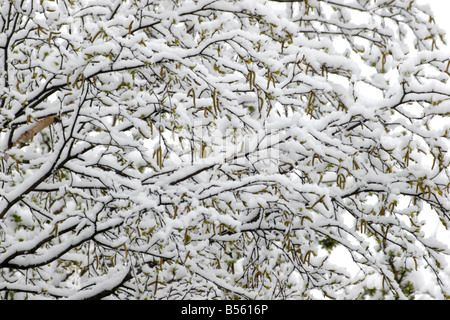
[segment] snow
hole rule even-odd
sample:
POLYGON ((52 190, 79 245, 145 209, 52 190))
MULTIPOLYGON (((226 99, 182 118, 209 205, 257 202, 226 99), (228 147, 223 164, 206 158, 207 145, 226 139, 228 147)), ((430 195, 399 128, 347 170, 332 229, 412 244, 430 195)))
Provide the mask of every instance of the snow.
MULTIPOLYGON (((0 273, 0 291, 25 290, 28 297, 84 299, 108 293, 108 298, 242 298, 361 298, 365 289, 389 287, 384 297, 408 298, 402 287, 411 280, 419 298, 442 297, 448 291, 448 230, 450 203, 448 196, 448 124, 442 122, 448 115, 448 49, 436 50, 428 33, 443 31, 429 22, 426 9, 415 8, 411 1, 398 1, 395 7, 379 8, 376 3, 348 0, 343 3, 310 0, 292 5, 250 1, 201 0, 142 2, 83 1, 73 5, 62 1, 40 3, 19 28, 0 35, 0 50, 9 50, 8 69, 2 70, 2 107, 0 111, 1 164, 0 211, 1 219, 0 266, 11 269, 11 274, 0 273), (58 114, 58 121, 38 132, 26 145, 7 149, 42 118, 58 114), (395 280, 399 268, 409 269, 402 284, 395 280), (5 47, 10 36, 16 40, 14 50, 5 47), (13 268, 26 270, 26 278, 13 268), (415 40, 414 35, 428 39, 415 40)), ((8 12, 7 3, 0 5, 0 14, 8 12)), ((380 289, 373 297, 382 298, 380 289)))

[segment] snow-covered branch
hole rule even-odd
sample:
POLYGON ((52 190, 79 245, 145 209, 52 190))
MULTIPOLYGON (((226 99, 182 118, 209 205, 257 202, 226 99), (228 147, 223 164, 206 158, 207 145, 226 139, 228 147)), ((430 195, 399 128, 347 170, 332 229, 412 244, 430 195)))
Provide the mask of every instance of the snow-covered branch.
POLYGON ((448 115, 450 91, 448 86, 450 55, 444 50, 443 33, 435 24, 429 9, 410 0, 388 1, 311 1, 143 0, 106 2, 21 0, 0 2, 0 298, 105 299, 199 299, 380 298, 449 297, 449 275, 445 263, 450 249, 428 233, 423 217, 427 213, 447 231, 450 221, 450 172, 448 115), (430 286, 424 287, 420 278, 426 275, 430 286))

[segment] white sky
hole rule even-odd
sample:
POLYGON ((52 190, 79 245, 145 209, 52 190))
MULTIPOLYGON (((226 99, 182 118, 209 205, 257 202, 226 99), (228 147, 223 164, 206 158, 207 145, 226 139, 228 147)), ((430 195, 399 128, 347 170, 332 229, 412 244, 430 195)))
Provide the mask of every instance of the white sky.
MULTIPOLYGON (((435 20, 438 25, 445 30, 447 34, 446 39, 447 43, 447 47, 450 48, 450 19, 449 15, 450 11, 450 0, 418 0, 418 3, 423 4, 429 4, 433 11, 435 20)), ((425 219, 434 220, 429 226, 428 230, 429 234, 434 235, 448 243, 448 240, 450 236, 450 231, 444 229, 436 217, 432 215, 425 219)), ((450 259, 448 259, 449 263, 450 266, 450 259)))
POLYGON ((450 11, 450 1, 448 0, 419 0, 418 3, 423 4, 429 4, 431 7, 433 11, 435 18, 436 23, 441 27, 446 30, 447 34, 446 38, 449 45, 450 45, 450 19, 449 15, 450 11))
MULTIPOLYGON (((447 32, 446 40, 448 48, 450 48, 450 0, 415 0, 421 4, 429 4, 433 12, 436 23, 447 32)), ((450 236, 450 232, 444 228, 438 219, 437 216, 428 210, 424 210, 419 217, 427 222, 423 229, 426 235, 440 240, 446 243, 449 243, 450 236)), ((338 265, 342 266, 348 255, 348 253, 340 248, 337 248, 333 253, 330 260, 338 265)), ((352 273, 357 274, 359 269, 353 265, 350 259, 350 263, 344 266, 352 273)), ((450 271, 450 258, 446 258, 449 265, 447 271, 450 271)), ((426 284, 427 280, 424 280, 424 285, 426 284)))

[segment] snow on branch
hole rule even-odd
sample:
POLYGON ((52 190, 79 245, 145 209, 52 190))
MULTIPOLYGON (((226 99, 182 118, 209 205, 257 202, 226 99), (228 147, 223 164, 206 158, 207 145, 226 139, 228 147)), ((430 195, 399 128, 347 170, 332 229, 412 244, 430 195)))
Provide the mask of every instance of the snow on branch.
POLYGON ((25 1, 0 1, 0 149, 7 153, 0 161, 0 299, 50 298, 55 299, 382 299, 449 298, 450 278, 445 266, 450 252, 446 238, 450 224, 449 85, 450 55, 445 51, 444 32, 435 24, 431 10, 411 0, 387 1, 239 1, 90 1, 86 7, 81 1, 25 1))

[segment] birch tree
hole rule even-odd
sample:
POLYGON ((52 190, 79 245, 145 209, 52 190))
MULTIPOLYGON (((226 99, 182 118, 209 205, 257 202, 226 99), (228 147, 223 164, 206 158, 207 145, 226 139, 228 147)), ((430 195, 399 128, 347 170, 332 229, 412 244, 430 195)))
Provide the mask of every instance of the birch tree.
POLYGON ((129 0, 125 1, 13 0, 0 3, 0 294, 2 299, 344 299, 372 299, 449 298, 448 245, 424 231, 424 209, 447 229, 450 222, 449 128, 450 96, 449 77, 450 55, 445 52, 444 32, 435 24, 431 10, 410 0, 285 1, 197 0, 129 0), (342 254, 341 264, 331 257, 342 254))

